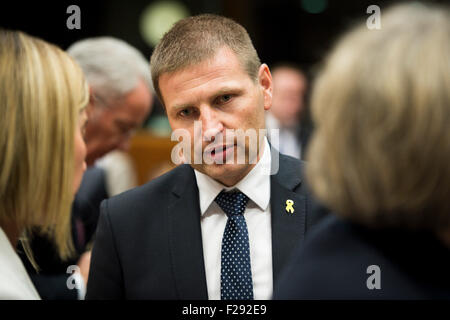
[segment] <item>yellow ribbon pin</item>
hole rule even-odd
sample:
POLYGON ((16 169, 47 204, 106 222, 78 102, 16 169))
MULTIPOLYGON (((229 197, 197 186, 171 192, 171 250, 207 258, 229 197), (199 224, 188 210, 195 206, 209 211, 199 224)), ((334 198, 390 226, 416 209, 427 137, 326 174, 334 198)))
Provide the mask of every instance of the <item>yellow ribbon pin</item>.
POLYGON ((286 211, 289 213, 294 213, 294 207, 293 209, 294 202, 295 201, 293 201, 289 199, 289 200, 286 201, 286 211))

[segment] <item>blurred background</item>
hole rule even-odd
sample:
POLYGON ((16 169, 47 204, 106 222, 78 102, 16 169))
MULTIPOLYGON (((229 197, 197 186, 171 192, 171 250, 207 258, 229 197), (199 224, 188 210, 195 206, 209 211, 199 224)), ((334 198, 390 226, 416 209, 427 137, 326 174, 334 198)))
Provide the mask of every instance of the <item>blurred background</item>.
MULTIPOLYGON (((156 34, 170 27, 172 23, 181 17, 203 13, 215 13, 232 18, 240 23, 248 30, 262 61, 270 64, 283 60, 293 61, 303 67, 309 68, 320 60, 330 47, 338 35, 356 21, 364 20, 370 15, 366 13, 367 6, 378 5, 381 9, 400 1, 386 0, 216 0, 99 0, 92 1, 61 0, 57 1, 38 1, 26 3, 19 1, 11 1, 3 2, 0 7, 0 27, 19 29, 59 45, 64 49, 77 40, 87 37, 105 35, 117 37, 125 40, 142 51, 145 56, 150 56, 155 43, 142 29, 149 28, 156 34), (67 8, 75 3, 81 10, 81 30, 69 30, 66 26, 66 20, 71 15, 66 13, 67 8)), ((445 3, 449 0, 436 0, 430 2, 445 3)))
MULTIPOLYGON (((124 40, 140 50, 146 57, 150 57, 153 49, 159 38, 175 22, 182 17, 204 13, 214 13, 230 17, 244 26, 250 34, 261 60, 271 66, 284 62, 294 63, 302 69, 309 83, 313 82, 315 72, 329 49, 341 34, 356 22, 364 21, 371 15, 365 12, 370 5, 378 5, 381 10, 381 24, 383 9, 399 1, 385 0, 231 0, 111 0, 81 1, 71 0, 24 2, 8 0, 0 5, 0 27, 11 29, 18 29, 56 44, 65 49, 74 42, 87 37, 104 36, 113 36, 124 40), (69 5, 78 5, 81 11, 81 29, 69 30, 65 24, 71 14, 66 12, 69 5)), ((133 138, 130 150, 138 175, 139 185, 172 166, 167 161, 170 157, 170 151, 174 143, 170 142, 170 129, 164 115, 164 108, 157 102, 145 124, 145 129, 133 138)), ((309 86, 304 98, 305 104, 304 108, 308 109, 309 86)), ((427 2, 446 3, 449 0, 436 0, 427 2)))

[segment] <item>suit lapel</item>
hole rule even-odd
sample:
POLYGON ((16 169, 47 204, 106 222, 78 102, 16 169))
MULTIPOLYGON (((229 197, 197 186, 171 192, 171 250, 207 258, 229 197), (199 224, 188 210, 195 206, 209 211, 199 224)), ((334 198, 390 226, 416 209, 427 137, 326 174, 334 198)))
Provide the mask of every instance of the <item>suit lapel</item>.
POLYGON ((179 299, 208 299, 202 242, 200 219, 200 212, 198 190, 193 170, 187 165, 186 170, 182 172, 180 181, 172 191, 171 198, 171 204, 168 208, 169 226, 169 237, 175 282, 177 292, 179 299))
POLYGON ((301 173, 302 169, 297 161, 291 160, 280 154, 279 170, 277 174, 271 176, 271 211, 272 233, 272 246, 273 274, 274 284, 275 284, 282 269, 285 265, 294 249, 304 238, 305 230, 307 199, 305 195, 294 191, 300 185, 302 180, 301 173), (292 205, 294 212, 287 212, 288 200, 292 200, 292 205))
MULTIPOLYGON (((208 299, 201 232, 199 198, 194 172, 188 165, 180 175, 181 179, 171 192, 171 203, 168 208, 169 241, 171 252, 171 258, 173 262, 173 271, 177 293, 179 299, 208 299)), ((294 249, 304 239, 306 224, 307 196, 295 192, 302 180, 301 173, 302 169, 297 161, 291 160, 280 154, 278 173, 271 176, 271 209, 273 276, 275 286, 282 269, 285 265, 294 249), (286 200, 292 200, 294 213, 286 212, 286 200)))

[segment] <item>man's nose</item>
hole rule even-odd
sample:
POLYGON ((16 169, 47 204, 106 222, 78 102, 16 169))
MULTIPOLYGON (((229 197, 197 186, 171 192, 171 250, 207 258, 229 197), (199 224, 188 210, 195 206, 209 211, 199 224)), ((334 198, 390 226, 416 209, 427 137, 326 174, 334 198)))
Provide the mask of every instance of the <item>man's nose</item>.
POLYGON ((214 141, 215 137, 216 136, 223 131, 224 128, 221 120, 216 110, 215 110, 210 107, 206 107, 202 109, 200 118, 201 118, 202 129, 203 133, 203 140, 208 141, 214 141))

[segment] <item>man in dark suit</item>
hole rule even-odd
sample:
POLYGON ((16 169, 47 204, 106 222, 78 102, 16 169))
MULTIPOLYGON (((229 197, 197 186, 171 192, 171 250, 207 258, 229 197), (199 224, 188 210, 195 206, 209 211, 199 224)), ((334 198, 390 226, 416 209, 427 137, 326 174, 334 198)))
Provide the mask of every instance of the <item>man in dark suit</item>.
POLYGON ((306 189, 301 161, 279 154, 268 142, 264 134, 264 112, 270 108, 272 99, 272 80, 268 66, 261 63, 245 29, 232 20, 214 15, 201 15, 181 20, 165 35, 154 51, 151 60, 152 76, 155 89, 166 110, 170 124, 176 135, 182 137, 181 148, 172 151, 174 163, 181 159, 185 163, 143 186, 107 200, 103 202, 92 256, 87 295, 89 299, 270 299, 279 274, 292 252, 303 239, 307 231, 318 217, 312 214, 313 203, 306 189), (240 139, 239 132, 245 132, 245 139, 240 139))

